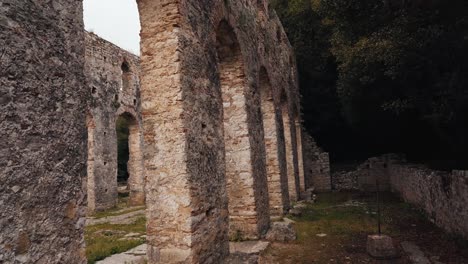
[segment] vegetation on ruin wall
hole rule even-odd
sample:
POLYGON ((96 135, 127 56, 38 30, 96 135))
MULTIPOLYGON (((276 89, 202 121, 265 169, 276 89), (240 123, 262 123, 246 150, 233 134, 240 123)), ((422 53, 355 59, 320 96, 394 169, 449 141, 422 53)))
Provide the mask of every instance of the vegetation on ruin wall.
POLYGON ((331 152, 333 159, 345 159, 362 155, 362 158, 385 152, 402 152, 419 161, 440 160, 456 160, 456 164, 446 164, 450 167, 467 167, 468 163, 468 84, 468 3, 463 0, 446 1, 442 0, 423 1, 415 0, 406 1, 324 0, 272 0, 272 4, 281 18, 298 57, 304 111, 307 128, 315 136, 322 147, 331 152), (359 148, 363 153, 356 153, 359 148))

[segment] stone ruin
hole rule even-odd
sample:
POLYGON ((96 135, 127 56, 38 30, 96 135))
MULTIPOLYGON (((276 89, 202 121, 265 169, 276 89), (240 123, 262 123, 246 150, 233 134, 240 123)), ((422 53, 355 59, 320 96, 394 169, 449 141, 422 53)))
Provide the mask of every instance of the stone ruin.
POLYGON ((332 173, 333 188, 336 190, 357 190, 367 192, 376 192, 378 183, 379 190, 384 191, 390 191, 395 193, 405 201, 424 211, 429 220, 449 233, 468 239, 468 195, 468 171, 461 171, 457 170, 449 171, 441 171, 433 170, 424 165, 408 163, 405 158, 400 155, 394 154, 387 154, 382 156, 370 158, 363 163, 359 165, 353 170, 337 170, 332 173))
POLYGON ((143 146, 141 108, 139 79, 140 65, 139 57, 123 50, 91 33, 85 32, 85 73, 87 80, 87 85, 90 90, 91 97, 88 103, 87 123, 88 133, 87 190, 88 211, 92 212, 113 208, 117 202, 117 144, 116 121, 119 116, 128 120, 129 126, 129 154, 128 170, 129 174, 128 185, 130 192, 130 205, 143 205, 145 200, 144 191, 143 146))
POLYGON ((115 205, 117 197, 116 166, 117 155, 115 121, 120 115, 130 123, 129 187, 132 204, 146 203, 148 254, 149 263, 222 263, 229 253, 228 238, 241 235, 243 239, 257 239, 264 236, 270 225, 270 216, 284 214, 312 185, 311 174, 315 170, 327 176, 327 154, 312 158, 303 153, 317 152, 304 141, 300 109, 297 73, 293 52, 279 19, 266 0, 138 0, 141 25, 141 59, 129 54, 83 30, 82 2, 61 0, 37 2, 32 0, 0 2, 0 118, 2 126, 0 158, 2 169, 0 177, 0 263, 85 263, 84 225, 87 211, 103 210, 115 205))

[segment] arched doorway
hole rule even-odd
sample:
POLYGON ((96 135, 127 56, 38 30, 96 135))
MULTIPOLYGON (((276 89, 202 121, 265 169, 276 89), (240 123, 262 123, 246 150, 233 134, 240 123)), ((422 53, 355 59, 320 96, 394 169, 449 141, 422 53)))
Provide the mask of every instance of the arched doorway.
POLYGON ((125 112, 118 117, 116 121, 117 145, 118 161, 117 180, 120 186, 125 185, 129 191, 129 204, 132 206, 145 204, 144 184, 144 175, 142 145, 142 137, 139 124, 136 118, 132 114, 125 112))

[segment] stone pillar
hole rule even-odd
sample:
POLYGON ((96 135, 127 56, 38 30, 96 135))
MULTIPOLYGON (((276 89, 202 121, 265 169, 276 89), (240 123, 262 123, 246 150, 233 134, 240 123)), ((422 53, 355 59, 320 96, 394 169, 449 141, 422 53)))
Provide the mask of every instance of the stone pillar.
POLYGON ((299 197, 299 191, 297 187, 296 181, 294 161, 294 152, 292 138, 291 125, 289 113, 288 106, 286 102, 282 107, 282 113, 284 128, 284 134, 286 151, 287 171, 288 178, 289 194, 290 202, 292 203, 298 201, 299 197))
POLYGON ((130 192, 129 200, 129 204, 133 206, 141 205, 145 205, 144 180, 144 175, 142 145, 142 137, 138 123, 135 119, 129 124, 129 134, 128 143, 129 149, 128 174, 129 172, 128 184, 130 192))
POLYGON ((31 1, 0 1, 0 183, 0 263, 86 263, 83 234, 85 221, 86 203, 86 105, 88 90, 84 84, 83 9, 81 1, 58 0, 50 3, 31 1))
POLYGON ((304 164, 303 159, 302 130, 302 126, 300 121, 297 117, 296 121, 295 119, 296 133, 297 151, 298 163, 299 179, 300 187, 300 191, 301 195, 304 191, 305 193, 306 186, 305 181, 304 164))
POLYGON ((87 118, 88 142, 87 147, 88 151, 87 162, 87 200, 88 204, 87 209, 88 213, 93 213, 96 208, 96 199, 94 171, 95 147, 94 148, 95 140, 94 138, 96 127, 93 117, 89 115, 87 118))
POLYGON ((222 126, 222 102, 205 95, 203 91, 212 87, 210 82, 203 79, 200 69, 203 65, 204 53, 191 51, 197 46, 190 28, 186 26, 181 15, 179 0, 163 1, 142 0, 138 2, 142 27, 141 38, 141 90, 144 146, 144 158, 146 183, 148 263, 222 263, 229 252, 227 232, 228 228, 228 219, 222 126), (201 66, 192 67, 195 62, 201 66))
POLYGON ((259 81, 259 86, 261 97, 261 108, 263 120, 264 132, 264 138, 266 154, 266 159, 268 183, 269 202, 270 208, 270 214, 276 216, 281 216, 289 206, 289 200, 287 180, 287 176, 283 169, 281 170, 280 162, 285 160, 284 153, 279 151, 278 140, 279 135, 278 134, 279 129, 277 123, 277 113, 273 99, 271 85, 267 74, 264 68, 261 69, 259 81), (280 155, 284 155, 281 160, 280 155), (281 179, 286 178, 286 181, 281 179))

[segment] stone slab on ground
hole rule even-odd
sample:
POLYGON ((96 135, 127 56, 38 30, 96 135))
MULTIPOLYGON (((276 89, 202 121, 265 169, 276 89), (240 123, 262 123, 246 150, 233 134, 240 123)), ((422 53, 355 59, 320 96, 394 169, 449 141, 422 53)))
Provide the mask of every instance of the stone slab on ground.
POLYGON ((417 245, 411 242, 407 241, 403 241, 401 244, 403 251, 405 251, 408 255, 413 264, 431 264, 431 262, 425 255, 417 245))
POLYGON ((265 238, 269 241, 275 241, 284 242, 296 240, 297 235, 292 223, 290 222, 273 222, 265 238))
POLYGON ((98 264, 142 264, 146 263, 147 260, 146 255, 147 248, 147 244, 143 244, 126 252, 118 254, 113 255, 101 261, 95 262, 98 264))
POLYGON ((262 252, 268 248, 270 242, 264 241, 246 241, 242 242, 230 242, 230 255, 226 261, 227 264, 257 264, 258 262, 259 256, 262 252))
POLYGON ((369 235, 367 241, 367 252, 373 257, 379 259, 387 259, 394 258, 398 255, 397 254, 395 247, 394 247, 392 238, 388 236, 384 235, 369 235))
POLYGON ((230 249, 230 253, 233 254, 237 253, 252 254, 261 254, 263 251, 267 249, 270 243, 271 242, 265 241, 246 241, 242 242, 231 242, 229 243, 230 249))
POLYGON ((86 221, 86 225, 89 226, 93 225, 109 223, 112 224, 131 224, 135 223, 138 218, 145 215, 145 210, 139 210, 137 211, 136 211, 125 214, 100 218, 97 219, 89 218, 86 221))

